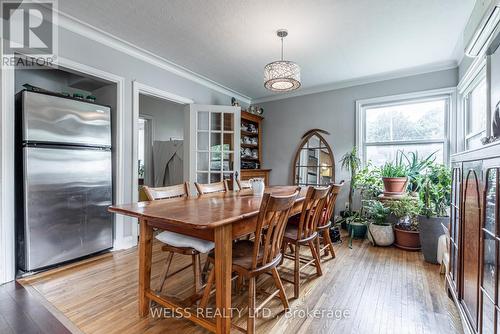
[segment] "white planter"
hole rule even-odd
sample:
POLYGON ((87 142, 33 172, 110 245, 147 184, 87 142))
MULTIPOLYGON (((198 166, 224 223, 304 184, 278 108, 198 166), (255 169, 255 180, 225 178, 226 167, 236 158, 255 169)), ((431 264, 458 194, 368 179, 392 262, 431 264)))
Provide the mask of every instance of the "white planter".
POLYGON ((392 225, 378 225, 371 223, 369 227, 368 237, 374 246, 389 246, 393 244, 395 240, 394 233, 392 225))

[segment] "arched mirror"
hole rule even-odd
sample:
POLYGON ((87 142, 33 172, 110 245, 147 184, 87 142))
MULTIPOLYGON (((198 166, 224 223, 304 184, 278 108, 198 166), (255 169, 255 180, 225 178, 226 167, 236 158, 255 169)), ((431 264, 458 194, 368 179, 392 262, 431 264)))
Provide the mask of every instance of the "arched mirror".
POLYGON ((323 134, 330 135, 326 131, 318 129, 313 129, 304 134, 295 155, 295 159, 293 169, 294 184, 301 186, 311 185, 312 186, 320 186, 329 184, 335 182, 335 165, 333 153, 330 147, 322 135, 323 134))

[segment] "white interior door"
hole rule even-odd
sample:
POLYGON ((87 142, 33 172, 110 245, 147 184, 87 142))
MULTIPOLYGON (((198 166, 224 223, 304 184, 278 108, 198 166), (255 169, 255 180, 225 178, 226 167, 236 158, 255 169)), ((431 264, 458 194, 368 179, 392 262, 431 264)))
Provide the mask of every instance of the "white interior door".
POLYGON ((227 179, 230 184, 234 184, 236 172, 239 174, 240 166, 240 121, 241 111, 240 107, 209 105, 200 105, 192 104, 188 106, 189 110, 186 114, 189 118, 185 125, 189 124, 189 142, 185 142, 185 161, 187 157, 188 167, 184 169, 189 175, 188 179, 190 182, 209 183, 214 183, 227 179))

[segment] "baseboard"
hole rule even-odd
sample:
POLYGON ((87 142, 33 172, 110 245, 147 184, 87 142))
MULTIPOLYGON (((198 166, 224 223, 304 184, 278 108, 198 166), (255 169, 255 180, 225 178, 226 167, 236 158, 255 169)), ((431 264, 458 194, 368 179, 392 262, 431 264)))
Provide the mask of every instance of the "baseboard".
POLYGON ((112 251, 127 249, 137 246, 138 242, 137 237, 133 236, 128 237, 114 240, 112 251))

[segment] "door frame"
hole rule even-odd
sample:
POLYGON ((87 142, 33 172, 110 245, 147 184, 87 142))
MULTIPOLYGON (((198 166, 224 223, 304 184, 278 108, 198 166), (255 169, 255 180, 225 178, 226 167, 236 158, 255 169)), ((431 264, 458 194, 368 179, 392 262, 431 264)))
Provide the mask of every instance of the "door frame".
MULTIPOLYGON (((133 163, 132 170, 132 198, 133 202, 138 202, 138 193, 139 189, 138 184, 138 150, 137 146, 138 142, 138 131, 137 124, 139 119, 139 115, 142 114, 139 109, 139 100, 141 94, 184 105, 189 105, 195 103, 192 99, 185 97, 150 86, 134 80, 132 83, 132 113, 133 117, 132 124, 132 152, 133 156, 132 163, 133 163)), ((138 236, 138 229, 137 224, 134 224, 133 233, 138 236)))

